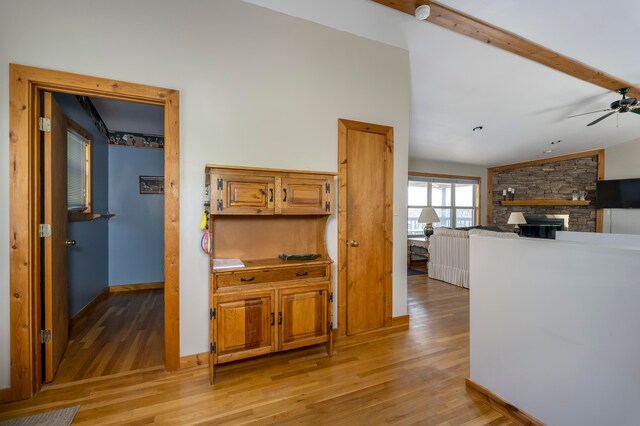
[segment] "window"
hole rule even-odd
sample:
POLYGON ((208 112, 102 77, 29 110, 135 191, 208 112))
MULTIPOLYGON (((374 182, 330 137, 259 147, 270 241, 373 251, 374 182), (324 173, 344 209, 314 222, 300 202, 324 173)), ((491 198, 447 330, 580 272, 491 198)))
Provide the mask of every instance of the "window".
POLYGON ((408 188, 408 235, 423 235, 425 224, 418 223, 418 219, 423 208, 428 207, 433 207, 441 221, 432 225, 435 227, 449 227, 453 228, 474 226, 479 223, 479 184, 480 178, 449 178, 411 175, 409 179, 408 188))
POLYGON ((73 212, 80 212, 91 213, 91 144, 92 140, 91 135, 75 123, 68 119, 67 126, 67 187, 68 211, 73 212))

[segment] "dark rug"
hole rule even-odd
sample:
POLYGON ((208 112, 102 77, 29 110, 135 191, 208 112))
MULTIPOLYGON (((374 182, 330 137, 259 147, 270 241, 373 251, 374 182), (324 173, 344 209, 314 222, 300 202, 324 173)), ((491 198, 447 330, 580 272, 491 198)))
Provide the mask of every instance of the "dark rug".
POLYGON ((29 416, 12 419, 4 421, 0 421, 0 426, 37 426, 41 425, 52 426, 69 426, 81 406, 77 405, 75 406, 29 416))
POLYGON ((408 268, 407 272, 407 276, 420 275, 427 274, 427 272, 425 271, 408 268))

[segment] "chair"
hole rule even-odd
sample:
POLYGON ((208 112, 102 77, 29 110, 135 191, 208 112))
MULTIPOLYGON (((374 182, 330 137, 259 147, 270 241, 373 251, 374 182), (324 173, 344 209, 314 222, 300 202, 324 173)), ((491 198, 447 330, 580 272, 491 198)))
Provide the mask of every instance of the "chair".
POLYGON ((411 268, 414 263, 420 263, 424 262, 425 269, 428 269, 429 254, 428 250, 424 247, 416 245, 409 245, 408 258, 409 268, 411 268))

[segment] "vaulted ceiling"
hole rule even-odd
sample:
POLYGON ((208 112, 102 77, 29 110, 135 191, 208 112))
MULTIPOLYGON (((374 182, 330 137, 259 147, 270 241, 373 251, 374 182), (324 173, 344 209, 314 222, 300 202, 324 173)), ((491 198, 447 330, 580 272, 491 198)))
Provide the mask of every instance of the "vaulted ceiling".
MULTIPOLYGON (((618 94, 479 41, 368 0, 244 0, 258 5, 344 31, 409 50, 411 79, 410 157, 484 165, 488 166, 535 159, 609 146, 640 138, 640 114, 617 114, 591 127, 586 127, 598 114, 567 119, 569 115, 609 108, 610 103, 620 98, 618 94), (475 126, 483 126, 483 131, 473 132, 475 126), (549 155, 542 151, 554 149, 549 155), (550 145, 559 139, 562 143, 550 145)), ((441 0, 440 3, 504 29, 633 84, 640 84, 640 50, 636 47, 633 21, 625 18, 640 16, 640 2, 633 0, 619 0, 605 4, 591 0, 542 0, 523 2, 500 0, 441 0)))

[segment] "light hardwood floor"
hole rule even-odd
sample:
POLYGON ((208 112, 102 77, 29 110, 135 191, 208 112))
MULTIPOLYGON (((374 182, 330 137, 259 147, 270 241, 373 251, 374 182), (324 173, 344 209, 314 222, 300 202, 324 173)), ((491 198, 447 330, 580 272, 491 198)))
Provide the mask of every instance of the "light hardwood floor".
POLYGON ((60 384, 84 379, 111 375, 156 366, 164 366, 163 303, 163 289, 111 293, 108 298, 98 303, 91 312, 74 323, 70 332, 69 343, 52 384, 60 384))
POLYGON ((409 277, 409 309, 411 324, 409 331, 342 338, 336 341, 334 357, 328 358, 322 345, 216 367, 216 384, 210 386, 207 367, 196 367, 168 373, 157 367, 106 377, 91 378, 78 382, 45 386, 40 394, 31 400, 0 406, 0 420, 78 404, 82 407, 74 419, 74 424, 257 424, 362 424, 503 425, 514 424, 486 404, 474 398, 465 391, 465 379, 469 374, 469 294, 467 290, 432 280, 423 275, 409 277))

